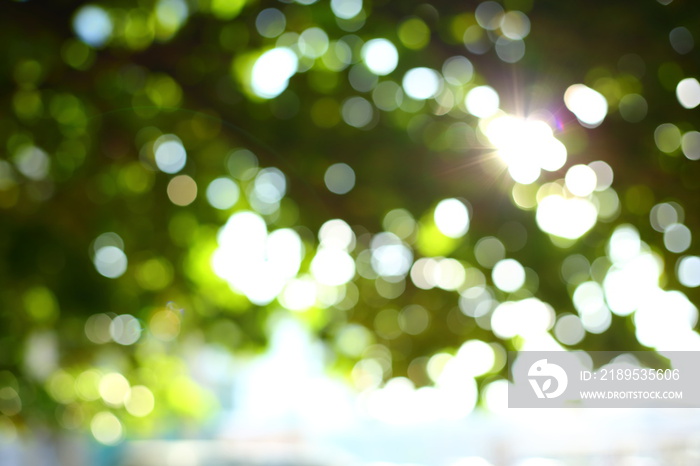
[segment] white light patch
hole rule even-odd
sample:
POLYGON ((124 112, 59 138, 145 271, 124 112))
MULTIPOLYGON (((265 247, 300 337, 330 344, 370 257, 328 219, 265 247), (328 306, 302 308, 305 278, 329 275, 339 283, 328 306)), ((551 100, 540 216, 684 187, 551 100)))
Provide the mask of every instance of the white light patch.
POLYGON ((612 315, 605 302, 603 288, 596 282, 584 282, 577 287, 573 295, 572 299, 574 306, 579 314, 580 324, 586 331, 597 334, 601 333, 607 329, 611 323, 612 315))
POLYGON ((397 67, 399 58, 397 50, 393 43, 386 39, 380 38, 370 40, 363 45, 362 50, 362 56, 368 69, 373 73, 377 75, 382 76, 389 74, 397 67))
POLYGON ((584 126, 593 128, 599 126, 607 115, 608 105, 604 96, 598 92, 582 84, 574 84, 567 89, 564 96, 564 100, 567 107, 577 118, 584 126))
POLYGON ((187 160, 187 156, 186 151, 180 139, 176 135, 168 134, 160 137, 154 142, 155 161, 158 168, 162 171, 169 174, 175 174, 184 168, 187 160))
POLYGON ((554 137, 552 130, 547 123, 538 120, 523 119, 508 115, 494 118, 484 124, 484 133, 497 150, 497 154, 508 167, 509 174, 514 181, 523 184, 531 184, 539 178, 541 170, 554 171, 558 170, 566 163, 567 155, 565 146, 554 137))
POLYGON ((416 287, 423 289, 431 289, 436 286, 436 282, 434 278, 437 261, 432 258, 419 258, 413 265, 410 272, 411 278, 416 287))
POLYGON ((121 422, 113 413, 106 411, 100 411, 92 419, 90 423, 90 428, 91 432, 97 441, 106 445, 114 445, 120 442, 123 437, 123 427, 121 422))
POLYGON ((183 0, 158 0, 156 11, 156 16, 160 24, 169 30, 175 31, 185 22, 189 14, 189 9, 187 3, 183 0))
POLYGON ((497 303, 493 298, 489 289, 482 286, 475 287, 472 287, 460 293, 459 306, 461 311, 466 315, 473 317, 478 317, 483 316, 489 313, 497 303))
POLYGON ((684 286, 693 288, 700 286, 700 257, 696 256, 687 256, 680 259, 677 269, 677 276, 680 283, 684 286))
POLYGON ((478 86, 469 91, 465 98, 465 104, 469 113, 480 118, 486 118, 496 113, 500 104, 500 99, 498 94, 491 86, 478 86))
POLYGON ((344 121, 349 125, 358 128, 362 128, 370 124, 374 116, 374 111, 370 102, 363 98, 355 96, 349 98, 344 101, 341 112, 344 121))
POLYGON ((85 5, 78 10, 73 20, 73 29, 81 40, 88 45, 95 47, 99 47, 105 43, 111 36, 113 29, 113 24, 109 15, 103 8, 93 5, 85 5))
POLYGON ((576 287, 572 299, 574 306, 581 316, 597 312, 601 308, 606 307, 605 303, 603 289, 597 282, 590 281, 582 283, 576 287))
POLYGON ((474 69, 473 65, 465 56, 455 56, 447 59, 444 63, 442 69, 443 77, 444 75, 446 81, 452 85, 459 86, 466 84, 473 79, 474 69))
POLYGON ((611 236, 607 249, 608 256, 614 264, 622 264, 636 257, 640 254, 642 245, 638 231, 632 225, 622 225, 617 227, 611 236))
POLYGON ((669 226, 664 230, 664 237, 663 235, 664 244, 667 250, 674 253, 681 253, 685 251, 691 246, 692 236, 690 229, 686 226, 682 224, 677 223, 669 226))
POLYGON ((457 359, 463 362, 465 371, 470 377, 477 377, 488 373, 493 367, 495 363, 495 354, 493 348, 488 344, 480 340, 467 340, 460 348, 457 353, 457 359))
MULTIPOLYGON (((486 387, 482 389, 481 395, 488 411, 495 413, 505 413, 509 411, 508 400, 509 382, 504 379, 499 379, 489 383, 486 387)), ((462 460, 458 460, 458 462, 451 466, 495 466, 483 458, 477 457, 467 457, 462 460), (464 460, 464 464, 460 463, 464 460)))
POLYGON ((253 92, 260 97, 267 99, 273 98, 279 95, 287 88, 289 79, 296 73, 298 65, 298 60, 297 56, 291 49, 284 47, 278 47, 263 53, 256 61, 252 69, 251 84, 253 92))
POLYGON ((355 181, 356 179, 354 170, 348 165, 344 163, 338 163, 330 166, 326 171, 324 175, 324 181, 329 191, 341 195, 346 194, 352 190, 355 185, 355 181))
POLYGON ((499 304, 491 316, 491 324, 494 334, 503 339, 512 338, 518 335, 528 338, 540 336, 552 327, 554 323, 555 314, 551 306, 535 298, 530 298, 520 301, 509 301, 499 304))
POLYGON ((298 40, 298 46, 300 51, 304 56, 315 59, 320 57, 328 50, 329 44, 328 36, 325 31, 317 27, 311 27, 301 33, 298 40))
POLYGON ((127 346, 136 343, 140 337, 142 329, 140 322, 134 317, 128 314, 124 314, 116 317, 111 321, 109 329, 111 338, 119 344, 127 346))
POLYGON ((610 165, 603 161, 595 161, 588 164, 588 166, 592 169, 594 173, 596 178, 596 182, 595 191, 604 191, 611 186, 614 178, 614 173, 610 165))
POLYGON ((18 170, 26 177, 33 180, 39 180, 43 179, 48 175, 50 168, 50 159, 45 151, 35 146, 30 145, 21 147, 15 154, 15 163, 18 170))
POLYGON ((410 69, 404 76, 402 83, 405 93, 410 97, 417 100, 426 100, 438 94, 441 86, 441 80, 439 74, 433 69, 422 67, 410 69))
POLYGON ((700 132, 696 131, 687 131, 682 137, 681 144, 682 150, 685 156, 690 160, 700 160, 700 132))
POLYGON ((470 223, 469 213, 464 203, 456 199, 445 199, 439 202, 435 209, 434 216, 434 220, 438 229, 446 236, 453 238, 458 238, 465 235, 468 230, 470 223))
POLYGON ((286 17, 281 11, 275 8, 268 8, 261 11, 256 18, 256 28, 262 37, 273 38, 278 36, 284 32, 286 25, 286 17))
POLYGON ((98 390, 101 398, 108 404, 115 407, 123 405, 124 400, 127 395, 130 388, 130 385, 127 379, 121 374, 116 372, 112 372, 104 375, 100 380, 98 387, 98 390))
POLYGON ((649 294, 658 289, 658 284, 661 271, 661 265, 653 255, 647 253, 643 253, 620 265, 614 265, 608 272, 603 282, 603 287, 607 304, 612 312, 622 316, 629 315, 642 303, 648 299, 649 294))
POLYGON ((324 285, 333 286, 343 285, 353 279, 355 272, 355 264, 351 256, 344 250, 331 247, 320 247, 317 251, 311 263, 311 271, 316 281, 324 285))
POLYGON ((320 244, 311 263, 310 270, 315 280, 322 285, 335 286, 346 284, 354 278, 356 269, 354 260, 347 252, 354 248, 355 242, 355 237, 350 227, 341 219, 328 220, 320 229, 318 235, 320 244))
POLYGON ((581 323, 586 332, 596 334, 600 334, 606 331, 609 327, 612 321, 612 314, 607 307, 602 307, 592 313, 588 313, 581 316, 581 323))
POLYGON ((501 37, 497 39, 495 46, 496 53, 501 60, 507 63, 515 63, 523 58, 525 53, 525 44, 523 40, 519 39, 512 40, 505 37, 501 37))
POLYGON ((552 172, 557 171, 565 165, 567 158, 567 150, 563 143, 552 136, 540 149, 540 165, 543 170, 552 172))
POLYGON ((680 217, 679 212, 674 204, 668 203, 660 203, 651 208, 650 215, 650 221, 651 225, 656 231, 663 232, 671 225, 675 223, 680 223, 680 217))
POLYGON ((509 174, 514 181, 521 184, 526 185, 534 183, 539 177, 541 173, 540 167, 536 164, 530 163, 525 159, 516 159, 508 165, 508 170, 509 174))
POLYGON ((311 278, 301 278, 297 279, 293 279, 288 282, 280 296, 278 298, 283 307, 289 310, 296 311, 303 311, 312 307, 316 303, 318 291, 316 283, 311 278))
POLYGON ((474 257, 480 265, 487 268, 491 268, 499 261, 505 258, 505 247, 500 240, 494 237, 485 237, 478 240, 474 247, 474 257))
POLYGON ((693 109, 700 105, 700 84, 696 78, 685 78, 679 82, 676 88, 676 95, 679 102, 685 109, 693 109))
POLYGON ((383 277, 403 277, 408 273, 413 263, 413 253, 394 233, 384 232, 375 235, 371 242, 371 264, 376 273, 383 277))
POLYGON ((240 194, 240 190, 237 184, 229 178, 222 177, 212 181, 207 188, 206 195, 208 201, 212 207, 221 210, 225 210, 231 208, 238 201, 240 194))
POLYGON ((259 171, 255 178, 254 187, 255 196, 263 202, 271 204, 279 202, 284 196, 286 192, 286 179, 284 174, 278 169, 274 167, 269 167, 259 171))
POLYGON ((496 263, 492 271, 492 278, 495 286, 499 289, 505 292, 514 292, 521 288, 525 282, 525 270, 519 262, 513 259, 505 259, 496 263))
POLYGON ((136 385, 138 386, 131 387, 125 399, 124 405, 127 411, 132 415, 138 417, 144 417, 151 413, 155 406, 155 398, 150 389, 142 385, 136 385))
POLYGON ((93 243, 92 248, 93 252, 95 252, 101 248, 107 246, 115 246, 123 251, 124 245, 123 239, 117 234, 113 232, 106 232, 97 237, 93 243))
POLYGON ((127 268, 127 257, 121 249, 115 246, 104 246, 97 250, 94 257, 94 265, 98 272, 105 277, 110 278, 117 278, 124 274, 127 268))
POLYGON ((443 419, 461 419, 468 415, 474 409, 477 399, 478 390, 474 379, 461 372, 461 365, 452 360, 447 363, 438 383, 438 387, 423 387, 416 390, 411 381, 405 378, 393 378, 386 383, 385 387, 369 391, 363 401, 369 416, 390 424, 404 426, 408 424, 421 425, 443 419))
POLYGON ((537 208, 536 219, 538 225, 542 231, 562 238, 571 239, 578 239, 591 229, 596 224, 598 213, 596 207, 588 200, 579 198, 567 199, 559 195, 555 194, 546 197, 540 201, 537 208))
POLYGON ((343 19, 352 19, 360 13, 362 9, 362 0, 331 0, 331 8, 336 17, 343 19))
POLYGON ((519 11, 509 11, 502 16, 500 27, 503 35, 512 40, 524 39, 530 32, 531 25, 528 17, 523 13, 519 11))
POLYGON ((596 189, 597 183, 596 173, 588 166, 579 164, 569 168, 565 176, 565 181, 567 189, 576 196, 585 197, 591 194, 596 189))
POLYGON ((466 273, 463 265, 455 259, 449 258, 445 258, 438 261, 435 265, 431 279, 431 283, 433 283, 438 287, 450 291, 456 290, 462 286, 466 278, 466 273))
POLYGON ((574 315, 568 314, 559 318, 554 328, 554 334, 559 341, 567 345, 577 345, 585 336, 585 330, 581 322, 580 318, 574 315))
POLYGON ((639 307, 634 316, 634 320, 636 327, 636 335, 639 342, 646 346, 661 350, 682 350, 697 349, 684 347, 684 334, 688 334, 697 323, 698 315, 698 310, 688 299, 686 295, 678 291, 666 291, 658 289, 649 294, 646 300, 640 302, 639 307))
POLYGON ((503 8, 498 2, 488 0, 490 1, 481 2, 475 9, 475 18, 478 24, 483 28, 489 30, 496 30, 501 25, 504 12, 503 8))
POLYGON ((321 247, 327 247, 350 251, 355 247, 355 234, 347 223, 340 219, 333 219, 324 223, 319 230, 318 235, 321 247))
POLYGON ((218 237, 219 246, 212 256, 212 266, 215 273, 228 282, 232 289, 245 295, 255 304, 262 305, 269 303, 281 292, 289 280, 297 275, 303 255, 303 245, 297 233, 290 229, 276 230, 269 234, 264 220, 255 213, 243 211, 233 214, 219 232, 218 237))

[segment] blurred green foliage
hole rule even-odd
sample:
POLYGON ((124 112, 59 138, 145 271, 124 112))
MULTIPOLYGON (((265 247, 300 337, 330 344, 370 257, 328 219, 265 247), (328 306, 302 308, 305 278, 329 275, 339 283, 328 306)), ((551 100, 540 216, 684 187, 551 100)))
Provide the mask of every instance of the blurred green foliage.
MULTIPOLYGON (((526 286, 512 294, 489 287, 495 302, 539 297, 559 314, 576 313, 570 296, 583 280, 602 281, 610 263, 604 263, 609 236, 616 225, 631 223, 665 264, 661 286, 682 290, 697 304, 698 291, 678 284, 675 255, 664 248, 662 235, 649 224, 650 209, 660 201, 680 204, 691 232, 698 231, 700 167, 675 140, 700 126, 697 112, 679 106, 675 93, 679 80, 700 74, 697 50, 679 53, 668 37, 673 28, 685 26, 696 35, 700 11, 690 2, 661 3, 504 1, 505 11, 521 11, 531 26, 524 57, 508 64, 492 49, 504 32, 478 26, 475 2, 365 2, 357 16, 342 20, 326 2, 260 2, 240 0, 101 0, 91 4, 103 15, 90 19, 88 30, 108 17, 109 33, 90 41, 76 33, 76 20, 86 3, 66 0, 4 2, 2 9, 0 83, 0 279, 0 426, 46 423, 72 429, 90 425, 100 441, 112 443, 113 419, 100 412, 115 413, 132 433, 166 431, 173 416, 201 420, 216 407, 213 396, 193 382, 181 358, 189 346, 207 342, 245 353, 264 348, 268 317, 282 311, 300 319, 331 348, 335 367, 348 375, 359 359, 390 353, 383 377, 405 375, 419 385, 431 384, 426 362, 437 352, 455 353, 465 340, 493 341, 499 351, 518 349, 522 337, 499 339, 487 323, 464 314, 454 290, 417 288, 410 277, 383 279, 371 268, 371 243, 374 234, 389 230, 411 247, 414 257, 455 257, 467 272, 466 283, 491 285, 490 269, 476 257, 475 246, 483 237, 497 237, 508 255, 526 266, 526 286), (461 103, 470 89, 487 84, 497 89, 506 112, 526 114, 546 108, 569 155, 568 165, 604 159, 613 169, 620 207, 577 242, 552 238, 537 227, 534 196, 541 185, 564 176, 563 170, 533 184, 516 187, 480 133, 479 122, 461 103), (357 276, 339 291, 345 298, 297 312, 284 311, 278 300, 256 305, 214 273, 211 262, 220 228, 234 212, 257 209, 270 229, 293 228, 304 245, 300 274, 307 273, 318 246, 317 231, 329 219, 340 218, 354 228, 357 276), (251 75, 256 60, 273 47, 299 47, 299 34, 318 27, 330 41, 316 59, 302 53, 286 90, 269 99, 256 95, 251 75), (438 70, 452 56, 467 56, 475 73, 463 82, 444 84, 450 91, 439 97, 419 101, 404 95, 400 76, 415 66, 438 70), (603 95, 610 106, 604 124, 594 129, 582 128, 563 103, 564 91, 573 83, 583 83, 603 95), (433 208, 444 198, 460 198, 470 207, 469 234, 455 239, 442 234, 433 220, 433 208), (259 168, 276 167, 286 175, 286 194, 277 207, 262 212, 250 199, 259 168), (398 47, 398 68, 386 76, 374 76, 362 62, 362 43, 384 37, 398 47), (148 411, 148 398, 129 404, 118 392, 111 403, 99 387, 106 374, 124 374, 131 387, 145 386, 158 402, 148 411), (164 135, 176 135, 187 152, 187 165, 176 175, 157 169, 156 142, 164 135), (94 264, 98 237, 123 251, 129 262, 125 272, 112 279, 98 272, 94 264), (222 176, 234 179, 241 193, 237 203, 221 210, 212 206, 205 193, 210 182, 222 176), (347 163, 357 176, 353 190, 343 196, 330 192, 323 180, 326 169, 334 163, 347 163), (121 345, 108 330, 120 315, 134 316, 137 341, 121 345), (563 277, 562 262, 578 254, 595 266, 581 278, 563 277), (353 126, 347 99, 358 96, 372 105, 368 121, 353 126), (285 25, 260 24, 262 9, 281 11, 285 25), (672 123, 667 144, 654 141, 655 130, 663 123, 672 123), (516 192, 532 204, 515 202, 516 192)), ((639 350, 632 317, 614 315, 607 331, 588 334, 573 347, 589 350, 639 350)))

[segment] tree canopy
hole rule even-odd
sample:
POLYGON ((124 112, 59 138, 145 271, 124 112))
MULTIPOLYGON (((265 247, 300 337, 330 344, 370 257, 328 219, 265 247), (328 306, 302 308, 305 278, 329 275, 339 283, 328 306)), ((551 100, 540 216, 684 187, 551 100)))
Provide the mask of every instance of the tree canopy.
POLYGON ((90 428, 102 443, 116 443, 115 422, 141 434, 160 429, 171 416, 199 419, 216 405, 213 396, 191 379, 182 356, 193 346, 209 344, 248 354, 265 346, 268 322, 281 314, 299 320, 326 344, 330 363, 360 390, 375 388, 393 377, 408 377, 416 386, 435 385, 450 365, 474 378, 481 391, 504 377, 506 351, 529 349, 638 350, 698 349, 697 309, 700 263, 693 237, 699 221, 700 156, 698 58, 694 42, 700 11, 690 2, 663 0, 640 3, 511 0, 474 2, 167 0, 30 1, 2 5, 0 144, 0 428, 47 423, 71 429, 90 428))

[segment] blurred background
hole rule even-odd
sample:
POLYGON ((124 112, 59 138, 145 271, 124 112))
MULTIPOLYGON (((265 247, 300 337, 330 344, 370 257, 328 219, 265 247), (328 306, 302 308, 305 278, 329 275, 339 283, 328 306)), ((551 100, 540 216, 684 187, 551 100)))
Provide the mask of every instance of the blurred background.
POLYGON ((546 0, 399 2, 360 0, 51 0, 4 1, 0 9, 0 284, 0 465, 436 465, 440 466, 677 465, 700 463, 700 421, 695 410, 507 409, 507 352, 524 350, 639 351, 700 350, 697 328, 700 264, 694 233, 700 225, 699 55, 700 7, 688 0, 562 2, 546 0))

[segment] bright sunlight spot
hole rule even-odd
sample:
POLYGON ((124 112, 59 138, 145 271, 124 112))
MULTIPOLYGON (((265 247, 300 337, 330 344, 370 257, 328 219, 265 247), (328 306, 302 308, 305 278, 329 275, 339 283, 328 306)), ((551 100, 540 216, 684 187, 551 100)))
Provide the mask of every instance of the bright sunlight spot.
POLYGON ((586 165, 575 165, 569 168, 565 176, 565 181, 567 189, 576 196, 585 197, 589 195, 596 189, 597 183, 596 175, 592 168, 586 165))
POLYGON ((553 194, 542 199, 537 207, 536 220, 538 225, 542 231, 562 238, 571 239, 577 239, 581 237, 595 225, 597 218, 598 212, 595 206, 589 200, 577 198, 567 199, 557 194, 553 194))
POLYGON ((469 113, 480 118, 486 118, 496 113, 499 107, 500 101, 498 93, 491 87, 486 85, 476 87, 470 90, 465 99, 465 104, 469 113))
POLYGON ((574 84, 567 89, 564 96, 564 100, 567 108, 573 113, 584 126, 592 128, 601 124, 607 114, 608 108, 608 104, 604 96, 598 92, 582 84, 574 84))
POLYGON ((73 23, 73 28, 80 39, 87 44, 94 47, 98 47, 104 44, 110 38, 113 28, 112 20, 108 14, 103 8, 93 5, 85 5, 79 9, 74 18, 73 23))
POLYGON ((233 289, 247 296, 250 301, 256 304, 267 304, 279 294, 289 280, 297 275, 303 254, 303 246, 298 234, 293 229, 279 229, 268 234, 265 222, 258 214, 242 211, 233 214, 219 232, 218 237, 219 246, 212 256, 212 265, 216 274, 227 281, 233 289))
POLYGON ((398 63, 398 53, 396 47, 387 39, 380 38, 370 40, 363 45, 362 50, 362 56, 368 69, 376 75, 384 76, 392 72, 396 67, 398 63))
POLYGON ((680 104, 687 109, 692 109, 700 105, 700 84, 696 78, 686 78, 679 82, 676 88, 676 95, 680 104))
POLYGON ((505 292, 513 292, 521 288, 525 282, 525 270, 519 262, 513 259, 504 259, 495 264, 492 273, 493 282, 497 288, 505 292))
POLYGON ((276 97, 284 91, 287 87, 288 81, 297 71, 298 61, 297 55, 290 49, 285 47, 280 47, 268 51, 261 55, 255 63, 252 70, 252 89, 255 94, 262 98, 269 99, 276 97))
POLYGON ((469 217, 469 213, 464 203, 456 199, 445 199, 439 202, 434 213, 434 219, 437 227, 444 235, 453 238, 458 238, 464 235, 468 230, 470 221, 469 217))
POLYGON ((440 91, 441 81, 439 75, 436 71, 429 68, 420 67, 409 70, 404 76, 402 84, 404 90, 409 97, 418 100, 425 100, 435 96, 440 91))
POLYGON ((541 170, 554 171, 558 170, 565 164, 567 157, 566 147, 554 137, 552 130, 547 123, 539 120, 523 119, 508 115, 497 117, 486 122, 484 131, 487 137, 497 150, 497 154, 507 166, 512 180, 525 185, 533 183, 539 178, 541 170))

